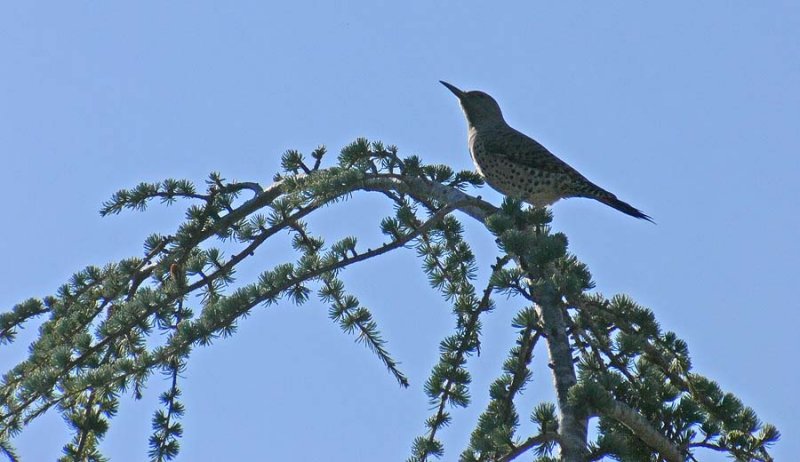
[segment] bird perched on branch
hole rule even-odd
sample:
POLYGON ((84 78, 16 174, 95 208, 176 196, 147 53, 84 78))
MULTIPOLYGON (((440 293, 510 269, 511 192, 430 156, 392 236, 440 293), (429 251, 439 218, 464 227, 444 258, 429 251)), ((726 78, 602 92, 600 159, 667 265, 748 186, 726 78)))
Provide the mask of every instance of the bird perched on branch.
POLYGON ((501 193, 539 207, 550 205, 563 198, 576 197, 592 198, 631 216, 653 222, 650 217, 627 203, 620 200, 613 194, 594 184, 576 170, 561 160, 535 140, 509 126, 504 119, 498 103, 489 95, 480 91, 463 91, 445 81, 440 82, 457 96, 467 120, 469 149, 476 168, 490 186, 501 193))

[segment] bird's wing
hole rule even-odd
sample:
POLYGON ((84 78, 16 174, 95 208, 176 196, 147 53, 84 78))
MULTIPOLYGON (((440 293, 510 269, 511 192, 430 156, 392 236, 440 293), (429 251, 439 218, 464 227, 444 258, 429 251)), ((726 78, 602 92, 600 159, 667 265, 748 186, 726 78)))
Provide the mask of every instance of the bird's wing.
POLYGON ((511 129, 512 131, 501 136, 490 136, 483 140, 488 151, 495 155, 503 157, 513 162, 546 172, 572 174, 582 177, 579 172, 557 157, 541 144, 521 132, 511 129))

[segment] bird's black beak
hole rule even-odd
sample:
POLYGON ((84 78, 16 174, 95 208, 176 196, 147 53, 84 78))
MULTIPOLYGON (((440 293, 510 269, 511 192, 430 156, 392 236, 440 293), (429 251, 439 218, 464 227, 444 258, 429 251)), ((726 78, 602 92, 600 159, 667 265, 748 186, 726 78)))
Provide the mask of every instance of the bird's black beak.
POLYGON ((464 96, 464 92, 453 85, 448 83, 444 81, 440 81, 440 83, 446 87, 460 99, 464 96))

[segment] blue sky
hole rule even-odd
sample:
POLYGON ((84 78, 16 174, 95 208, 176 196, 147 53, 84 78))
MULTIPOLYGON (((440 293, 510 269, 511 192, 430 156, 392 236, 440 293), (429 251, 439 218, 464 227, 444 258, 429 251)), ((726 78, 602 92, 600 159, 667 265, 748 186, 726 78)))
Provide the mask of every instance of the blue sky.
MULTIPOLYGON (((654 310, 664 329, 674 330, 689 343, 696 370, 718 381, 784 433, 774 453, 778 461, 800 453, 798 335, 797 271, 800 185, 800 3, 787 1, 758 2, 730 0, 701 2, 442 2, 137 2, 133 4, 41 2, 3 5, 0 15, 0 127, 5 225, 0 228, 0 305, 6 309, 29 297, 50 294, 78 268, 140 254, 142 240, 150 231, 171 232, 183 214, 178 207, 101 219, 96 210, 117 189, 172 176, 201 181, 212 170, 232 179, 269 182, 286 148, 308 152, 321 143, 335 151, 358 136, 385 141, 427 161, 470 170, 465 123, 455 99, 437 80, 493 94, 513 126, 533 136, 594 181, 655 218, 657 226, 638 221, 593 201, 577 199, 556 203, 554 228, 569 235, 572 251, 591 268, 599 291, 607 295, 624 292, 654 310)), ((327 319, 327 307, 317 302, 256 309, 234 337, 195 351, 183 381, 185 415, 182 460, 403 460, 430 411, 421 387, 436 359, 437 344, 453 325, 447 304, 428 287, 411 250, 362 264, 345 273, 345 282, 374 313, 413 386, 401 390, 379 362, 327 319)), ((449 461, 462 450, 513 339, 508 323, 521 302, 498 299, 498 310, 487 318, 482 356, 474 359, 473 407, 453 412, 455 422, 443 433, 449 461)), ((102 447, 115 462, 143 459, 156 398, 164 384, 155 379, 142 402, 125 401, 102 447)), ((378 220, 391 209, 377 196, 358 196, 350 203, 325 210, 312 221, 313 229, 334 237, 357 233, 365 243, 379 242, 378 220)), ((25 460, 54 460, 68 437, 58 414, 36 420, 16 441, 25 460)), ((284 240, 268 246, 239 273, 243 280, 288 257, 284 240)), ((528 406, 551 397, 543 350, 538 351, 539 373, 522 400, 528 406)), ((490 263, 496 254, 491 236, 464 219, 479 262, 490 263)), ((36 328, 29 328, 15 346, 3 348, 0 363, 4 369, 20 359, 36 328)), ((501 196, 485 188, 477 193, 497 203, 501 196)))

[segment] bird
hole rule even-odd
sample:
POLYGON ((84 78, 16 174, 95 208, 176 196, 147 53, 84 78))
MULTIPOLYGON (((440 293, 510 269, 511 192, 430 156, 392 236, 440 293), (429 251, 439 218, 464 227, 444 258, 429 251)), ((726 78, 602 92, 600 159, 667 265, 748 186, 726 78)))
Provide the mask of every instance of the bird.
POLYGON ((651 217, 620 199, 610 192, 593 183, 534 139, 509 126, 505 120, 499 105, 490 95, 481 91, 463 91, 446 81, 439 81, 458 98, 468 123, 468 146, 474 164, 478 172, 492 188, 507 196, 526 202, 537 207, 549 206, 561 199, 573 197, 591 198, 633 217, 654 223, 651 217))

